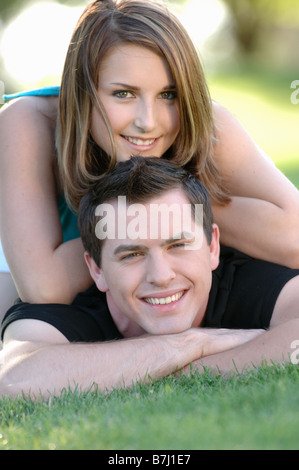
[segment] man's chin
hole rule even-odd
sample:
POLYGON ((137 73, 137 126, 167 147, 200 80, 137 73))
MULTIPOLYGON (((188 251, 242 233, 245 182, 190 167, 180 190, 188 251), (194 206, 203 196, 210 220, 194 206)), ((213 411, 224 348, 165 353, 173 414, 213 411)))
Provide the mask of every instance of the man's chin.
POLYGON ((192 327, 184 325, 160 325, 158 326, 152 326, 148 328, 146 330, 148 334, 153 335, 169 335, 182 333, 192 327))

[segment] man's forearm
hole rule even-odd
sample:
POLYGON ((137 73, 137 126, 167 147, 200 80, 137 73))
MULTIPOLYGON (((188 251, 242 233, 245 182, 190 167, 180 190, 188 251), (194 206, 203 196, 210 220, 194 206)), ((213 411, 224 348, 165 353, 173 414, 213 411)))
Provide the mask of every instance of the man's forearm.
POLYGON ((9 344, 4 350, 3 366, 0 375, 0 393, 13 396, 20 393, 31 394, 32 396, 58 394, 65 388, 87 390, 96 385, 99 389, 104 391, 119 387, 127 387, 138 381, 145 381, 150 377, 154 379, 165 376, 182 367, 201 355, 197 350, 201 348, 195 344, 191 330, 177 335, 166 335, 162 337, 146 336, 128 340, 100 343, 35 344, 29 343, 9 344), (9 348, 14 350, 10 353, 9 348))
POLYGON ((129 387, 139 381, 155 380, 168 375, 201 357, 231 348, 250 339, 259 332, 246 332, 242 337, 231 330, 214 330, 194 328, 178 334, 158 336, 144 336, 139 338, 103 343, 91 343, 41 344, 17 342, 13 341, 6 346, 2 352, 2 363, 0 375, 0 394, 14 396, 20 393, 30 394, 34 396, 59 394, 64 388, 87 390, 96 385, 100 390, 105 391, 120 387, 129 387))
MULTIPOLYGON (((208 356, 197 361, 193 361, 193 366, 196 366, 200 372, 206 367, 209 369, 225 374, 236 372, 242 372, 246 369, 260 365, 265 361, 271 365, 271 363, 288 362, 294 353, 294 342, 299 340, 299 319, 294 319, 273 328, 260 335, 248 342, 229 350, 208 356)), ((186 366, 185 371, 190 371, 190 366, 186 366)))

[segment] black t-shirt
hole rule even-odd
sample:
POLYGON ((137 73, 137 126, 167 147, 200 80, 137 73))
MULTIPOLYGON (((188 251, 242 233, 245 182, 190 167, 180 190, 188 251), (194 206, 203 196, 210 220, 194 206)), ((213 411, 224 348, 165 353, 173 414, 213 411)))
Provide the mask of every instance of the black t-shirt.
MULTIPOLYGON (((236 250, 222 246, 219 266, 213 273, 212 285, 208 304, 202 327, 249 329, 268 328, 277 298, 281 290, 288 281, 299 274, 299 270, 294 270, 275 264, 254 259, 236 250)), ((98 291, 94 284, 90 289, 77 295, 72 305, 56 304, 33 304, 18 302, 7 311, 2 324, 1 338, 6 327, 14 321, 22 319, 35 319, 47 322, 56 328, 71 342, 98 342, 115 340, 123 338, 113 321, 108 308, 105 294, 98 291)))

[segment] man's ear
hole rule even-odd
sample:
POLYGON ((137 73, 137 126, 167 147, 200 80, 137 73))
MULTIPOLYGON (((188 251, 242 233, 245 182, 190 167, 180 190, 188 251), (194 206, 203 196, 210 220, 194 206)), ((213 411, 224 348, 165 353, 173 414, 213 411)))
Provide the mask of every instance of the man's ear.
POLYGON ((103 292, 107 292, 109 290, 107 285, 103 271, 95 262, 93 258, 86 252, 85 251, 84 256, 87 265, 89 269, 90 274, 93 279, 99 290, 103 292))
POLYGON ((219 262, 220 248, 220 235, 218 226, 215 224, 213 224, 213 228, 212 237, 210 245, 210 251, 211 269, 214 270, 218 267, 219 262))

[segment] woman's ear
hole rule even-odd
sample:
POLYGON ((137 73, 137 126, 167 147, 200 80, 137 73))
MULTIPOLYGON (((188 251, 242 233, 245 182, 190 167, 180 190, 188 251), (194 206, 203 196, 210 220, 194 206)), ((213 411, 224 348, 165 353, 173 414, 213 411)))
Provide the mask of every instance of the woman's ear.
POLYGON ((213 228, 212 237, 210 245, 210 253, 211 269, 214 270, 218 267, 219 262, 220 248, 220 235, 218 226, 215 224, 213 224, 213 228))
POLYGON ((93 258, 91 258, 89 254, 85 251, 84 256, 87 265, 89 269, 90 274, 93 279, 99 290, 103 292, 107 292, 109 290, 107 285, 103 271, 95 262, 93 258))

